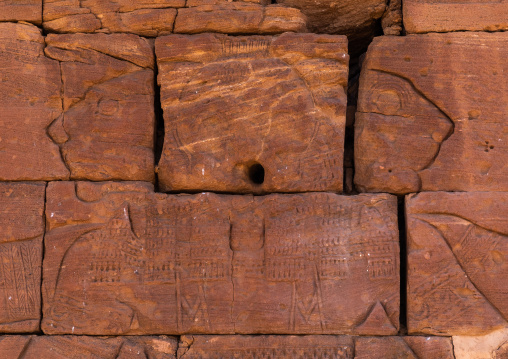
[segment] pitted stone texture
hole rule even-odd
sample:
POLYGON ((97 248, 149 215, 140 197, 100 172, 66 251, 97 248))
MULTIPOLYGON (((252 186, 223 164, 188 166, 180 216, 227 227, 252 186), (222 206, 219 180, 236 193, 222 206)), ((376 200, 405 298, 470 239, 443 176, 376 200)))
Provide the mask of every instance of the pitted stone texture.
POLYGON ((37 27, 26 24, 0 23, 0 108, 2 109, 0 117, 0 181, 21 180, 55 180, 68 178, 69 173, 61 157, 58 146, 47 133, 50 124, 61 115, 62 109, 60 94, 60 71, 58 62, 44 57, 44 39, 37 27))
POLYGON ((355 359, 373 359, 377 358, 390 359, 398 359, 402 358, 413 359, 455 359, 453 349, 451 338, 441 337, 402 336, 397 337, 361 337, 355 338, 355 359))
POLYGON ((151 185, 137 182, 126 183, 52 182, 47 187, 46 226, 43 292, 44 300, 43 331, 48 334, 93 334, 101 335, 162 333, 167 334, 198 333, 208 334, 261 333, 393 335, 397 333, 399 310, 399 256, 395 197, 383 194, 346 197, 330 194, 272 195, 264 197, 207 194, 191 195, 167 195, 152 192, 151 185))
POLYGON ((334 359, 353 359, 354 349, 353 338, 345 336, 316 335, 302 336, 268 336, 264 335, 256 336, 229 335, 221 336, 197 335, 193 336, 182 336, 179 343, 178 358, 195 359, 234 358, 270 358, 285 359, 308 358, 323 359, 327 358, 334 359))
POLYGON ((508 192, 472 192, 456 193, 434 192, 408 196, 406 202, 408 238, 408 333, 418 333, 444 335, 481 335, 496 329, 507 326, 508 310, 508 289, 505 279, 508 273, 508 192))
POLYGON ((503 0, 404 0, 404 5, 403 10, 404 28, 409 33, 443 32, 460 31, 503 31, 508 30, 508 0, 503 0))
POLYGON ((0 22, 14 22, 23 21, 33 23, 39 25, 42 23, 42 0, 0 0, 0 22))
POLYGON ((206 0, 151 0, 140 2, 135 2, 127 0, 44 0, 44 27, 50 31, 62 33, 74 33, 78 32, 133 33, 141 36, 156 37, 174 32, 181 33, 218 32, 236 34, 270 34, 291 31, 301 32, 306 30, 306 18, 299 10, 275 5, 267 5, 266 1, 258 0, 248 1, 206 0))
POLYGON ((155 40, 166 134, 162 157, 158 167, 160 186, 163 191, 210 191, 266 193, 273 192, 341 191, 343 180, 343 154, 348 68, 347 41, 344 36, 287 33, 277 37, 232 37, 210 34, 188 36, 172 35, 155 40))
POLYGON ((148 336, 126 337, 111 337, 61 336, 0 336, 0 357, 6 359, 16 358, 31 359, 61 359, 76 358, 99 359, 132 359, 136 358, 143 359, 172 359, 176 358, 177 341, 173 338, 164 336, 152 337, 148 336))
POLYGON ((135 180, 154 181, 154 137, 155 125, 153 75, 154 61, 153 48, 147 40, 134 35, 122 34, 80 34, 58 35, 50 34, 47 38, 46 55, 59 61, 62 75, 62 92, 63 114, 54 121, 48 129, 48 135, 59 145, 63 157, 70 171, 70 179, 111 180, 135 180))
POLYGON ((404 37, 382 37, 375 40, 369 49, 360 80, 358 110, 355 127, 355 184, 359 190, 370 192, 387 192, 401 194, 420 191, 471 191, 508 190, 508 124, 504 118, 508 110, 508 62, 504 60, 508 55, 508 33, 450 33, 444 34, 411 35, 404 37))
POLYGON ((38 331, 40 322, 41 298, 40 289, 41 283, 42 243, 44 231, 44 222, 43 218, 45 191, 45 183, 0 183, 0 332, 8 332, 13 333, 38 331))

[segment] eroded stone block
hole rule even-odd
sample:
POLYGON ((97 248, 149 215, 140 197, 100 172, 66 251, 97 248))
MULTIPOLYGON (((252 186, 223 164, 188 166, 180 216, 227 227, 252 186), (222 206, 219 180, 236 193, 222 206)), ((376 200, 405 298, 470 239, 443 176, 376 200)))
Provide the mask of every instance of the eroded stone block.
POLYGON ((180 33, 219 32, 237 34, 259 33, 264 34, 281 33, 287 31, 306 31, 306 18, 299 10, 275 5, 266 6, 269 2, 260 0, 248 1, 208 0, 151 0, 140 2, 135 2, 127 0, 89 0, 85 1, 71 0, 44 0, 44 27, 51 31, 63 33, 68 32, 101 32, 112 33, 119 32, 136 34, 142 36, 154 37, 168 34, 173 32, 180 33))
POLYGON ((508 274, 508 197, 507 192, 483 192, 455 193, 435 192, 408 196, 406 203, 408 238, 408 327, 409 333, 419 333, 444 335, 480 335, 507 325, 508 311, 508 290, 505 279, 508 274))
POLYGON ((43 217, 45 193, 45 183, 0 183, 0 332, 30 332, 39 330, 40 317, 42 246, 44 230, 44 222, 43 217))
POLYGON ((323 335, 317 336, 268 336, 264 335, 258 336, 250 336, 232 335, 220 336, 198 335, 194 336, 181 336, 178 352, 178 358, 195 359, 232 358, 275 358, 282 359, 305 358, 313 358, 353 359, 354 347, 352 337, 323 335))
POLYGON ((9 22, 15 22, 22 21, 29 22, 40 25, 42 22, 42 0, 0 0, 0 22, 4 21, 9 22))
POLYGON ((460 31, 493 31, 508 30, 508 0, 404 0, 404 24, 405 30, 409 33, 441 32, 460 31))
POLYGON ((35 359, 52 359, 85 358, 95 359, 116 358, 122 359, 133 358, 167 359, 176 358, 177 341, 173 338, 164 336, 152 337, 148 336, 126 337, 97 337, 75 336, 68 336, 0 336, 0 357, 7 359, 14 358, 35 359))
POLYGON ((400 337, 361 337, 355 338, 355 359, 373 359, 377 358, 390 359, 397 359, 401 358, 414 359, 455 359, 451 338, 441 337, 402 336, 400 337))
POLYGON ((163 152, 158 171, 161 189, 167 191, 285 192, 318 191, 341 191, 343 180, 343 153, 348 65, 347 41, 344 36, 287 33, 277 37, 232 37, 210 34, 188 36, 173 35, 156 39, 156 49, 166 134, 163 152))
POLYGON ((508 55, 508 33, 450 33, 377 38, 369 49, 361 77, 355 135, 355 181, 357 188, 363 191, 396 193, 400 194, 421 191, 471 191, 508 190, 508 125, 504 117, 508 110, 508 62, 504 60, 508 55))
POLYGON ((262 197, 207 194, 189 195, 168 195, 152 192, 151 184, 123 183, 53 182, 48 185, 46 213, 47 225, 43 284, 44 306, 43 331, 49 334, 66 333, 112 335, 116 334, 185 333, 223 334, 244 333, 344 334, 388 335, 397 333, 399 309, 399 285, 398 240, 395 197, 386 194, 345 197, 333 194, 273 195, 262 197))
POLYGON ((59 61, 62 75, 62 93, 63 113, 48 127, 47 134, 59 147, 72 179, 109 180, 135 180, 154 181, 154 155, 153 150, 155 125, 153 76, 154 60, 153 49, 149 41, 134 35, 122 34, 80 34, 58 35, 51 34, 46 38, 47 46, 45 52, 47 56, 59 61))

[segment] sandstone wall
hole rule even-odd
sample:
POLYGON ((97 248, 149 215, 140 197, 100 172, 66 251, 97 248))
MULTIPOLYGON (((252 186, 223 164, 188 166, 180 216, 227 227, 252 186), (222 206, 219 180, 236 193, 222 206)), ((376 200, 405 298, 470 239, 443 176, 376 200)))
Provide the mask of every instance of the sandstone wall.
POLYGON ((241 0, 0 0, 0 358, 354 358, 505 358, 508 354, 508 195, 508 35, 508 1, 450 0, 241 0))

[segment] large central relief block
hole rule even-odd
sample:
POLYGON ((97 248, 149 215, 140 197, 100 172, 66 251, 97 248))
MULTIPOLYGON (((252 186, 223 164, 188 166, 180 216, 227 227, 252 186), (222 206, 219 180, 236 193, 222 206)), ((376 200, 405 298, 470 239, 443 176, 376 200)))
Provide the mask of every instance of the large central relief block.
POLYGON ((343 36, 286 33, 278 37, 230 37, 223 35, 206 34, 193 36, 173 35, 156 39, 156 48, 166 135, 162 156, 158 169, 161 188, 168 191, 284 192, 321 191, 342 191, 343 155, 346 97, 345 90, 348 74, 347 38, 343 36))
POLYGON ((190 195, 169 195, 153 193, 151 185, 138 182, 128 184, 114 183, 59 182, 49 184, 46 214, 48 229, 45 239, 44 279, 43 283, 44 309, 43 330, 47 333, 101 334, 258 333, 320 333, 388 335, 397 333, 399 310, 399 255, 395 197, 386 194, 345 197, 333 194, 274 195, 263 197, 206 194, 190 195))

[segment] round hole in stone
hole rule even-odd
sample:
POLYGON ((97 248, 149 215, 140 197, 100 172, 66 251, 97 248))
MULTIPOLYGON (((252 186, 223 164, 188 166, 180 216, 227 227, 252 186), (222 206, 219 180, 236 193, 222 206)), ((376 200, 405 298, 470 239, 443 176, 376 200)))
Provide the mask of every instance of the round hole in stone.
POLYGON ((265 176, 265 170, 264 168, 261 164, 257 163, 253 163, 248 169, 248 175, 251 182, 257 185, 259 185, 263 184, 265 176))

